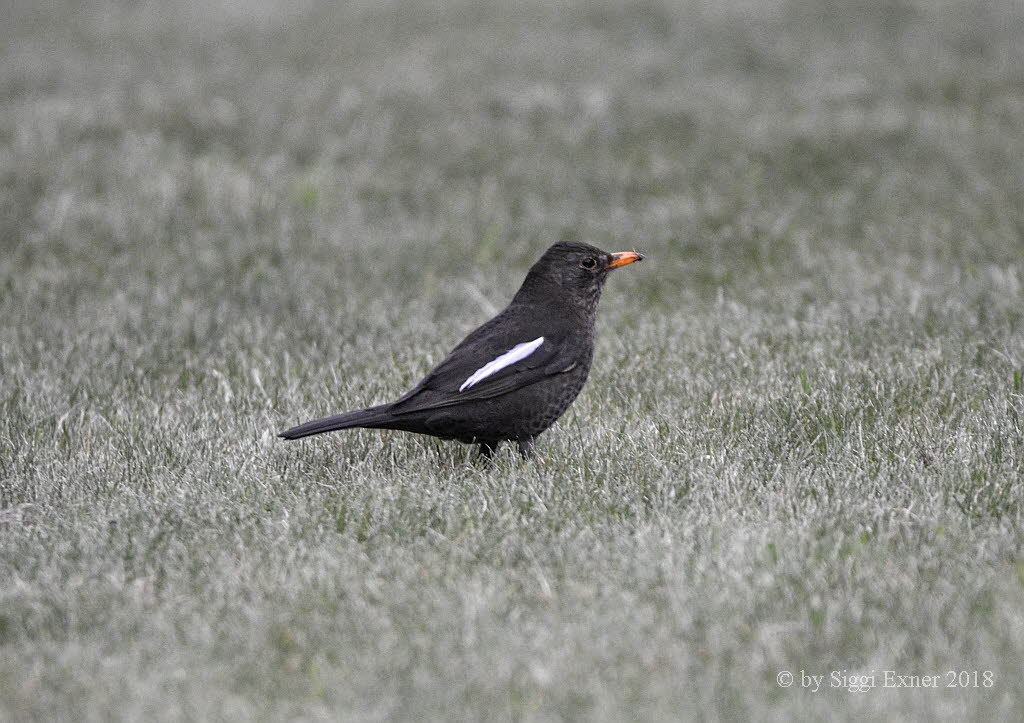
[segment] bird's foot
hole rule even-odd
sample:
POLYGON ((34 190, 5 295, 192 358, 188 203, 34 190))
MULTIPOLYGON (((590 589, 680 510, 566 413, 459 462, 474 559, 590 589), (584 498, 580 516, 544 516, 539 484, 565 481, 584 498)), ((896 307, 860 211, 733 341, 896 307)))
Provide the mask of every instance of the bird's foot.
POLYGON ((479 455, 481 459, 491 461, 501 441, 496 442, 480 442, 479 449, 479 455))
MULTIPOLYGON (((492 461, 497 450, 502 441, 494 442, 479 442, 479 454, 480 458, 488 461, 492 461)), ((517 443, 519 452, 523 459, 528 459, 533 456, 535 443, 534 438, 520 440, 517 443)))

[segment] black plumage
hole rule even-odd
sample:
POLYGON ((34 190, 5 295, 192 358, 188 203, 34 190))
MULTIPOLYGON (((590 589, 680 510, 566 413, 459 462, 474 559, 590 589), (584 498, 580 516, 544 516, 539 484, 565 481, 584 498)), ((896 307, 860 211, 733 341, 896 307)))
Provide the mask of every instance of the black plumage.
POLYGON ((634 252, 609 253, 583 243, 563 242, 552 245, 530 270, 519 290, 505 310, 472 332, 414 388, 394 402, 314 420, 279 433, 282 438, 293 439, 346 428, 387 428, 480 444, 482 454, 489 457, 502 441, 516 441, 523 456, 530 456, 535 438, 553 424, 572 403, 586 381, 593 355, 596 307, 609 271, 643 258, 634 252))

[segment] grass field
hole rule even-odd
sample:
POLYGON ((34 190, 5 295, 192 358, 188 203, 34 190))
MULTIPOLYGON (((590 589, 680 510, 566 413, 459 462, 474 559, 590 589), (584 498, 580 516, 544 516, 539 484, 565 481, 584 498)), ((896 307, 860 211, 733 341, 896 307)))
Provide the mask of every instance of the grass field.
POLYGON ((1012 0, 802 2, 458 2, 325 4, 310 2, 7 2, 0 46, 0 720, 489 719, 1014 719, 1024 704, 1024 6, 1012 0), (299 421, 396 397, 508 299, 546 246, 569 234, 610 250, 641 250, 649 260, 614 274, 602 299, 595 367, 581 397, 526 464, 506 449, 492 467, 476 462, 473 448, 406 434, 357 431, 285 444, 274 433, 299 421), (938 678, 939 689, 884 689, 884 671, 938 678), (966 688, 947 688, 949 671, 969 673, 966 688), (800 673, 826 676, 818 692, 803 686, 800 673))

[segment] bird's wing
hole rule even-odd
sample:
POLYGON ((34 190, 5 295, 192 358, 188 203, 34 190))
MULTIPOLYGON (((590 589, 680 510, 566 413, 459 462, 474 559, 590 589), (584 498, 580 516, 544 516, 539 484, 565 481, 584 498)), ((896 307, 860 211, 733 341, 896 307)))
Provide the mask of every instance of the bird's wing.
POLYGON ((570 370, 576 363, 576 355, 562 334, 548 332, 545 336, 507 325, 504 332, 497 336, 489 332, 486 325, 472 334, 414 388, 389 407, 392 413, 401 414, 457 405, 467 402, 499 396, 530 385, 549 376, 570 370))

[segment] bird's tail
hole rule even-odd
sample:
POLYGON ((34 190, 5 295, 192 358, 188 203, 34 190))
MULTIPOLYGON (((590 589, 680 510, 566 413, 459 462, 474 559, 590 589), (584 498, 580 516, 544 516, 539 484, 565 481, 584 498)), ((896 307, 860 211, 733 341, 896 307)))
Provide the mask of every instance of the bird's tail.
POLYGON ((382 405, 374 407, 343 413, 305 423, 281 432, 277 436, 287 439, 296 439, 332 431, 357 427, 378 427, 388 422, 393 417, 386 409, 391 405, 382 405))

